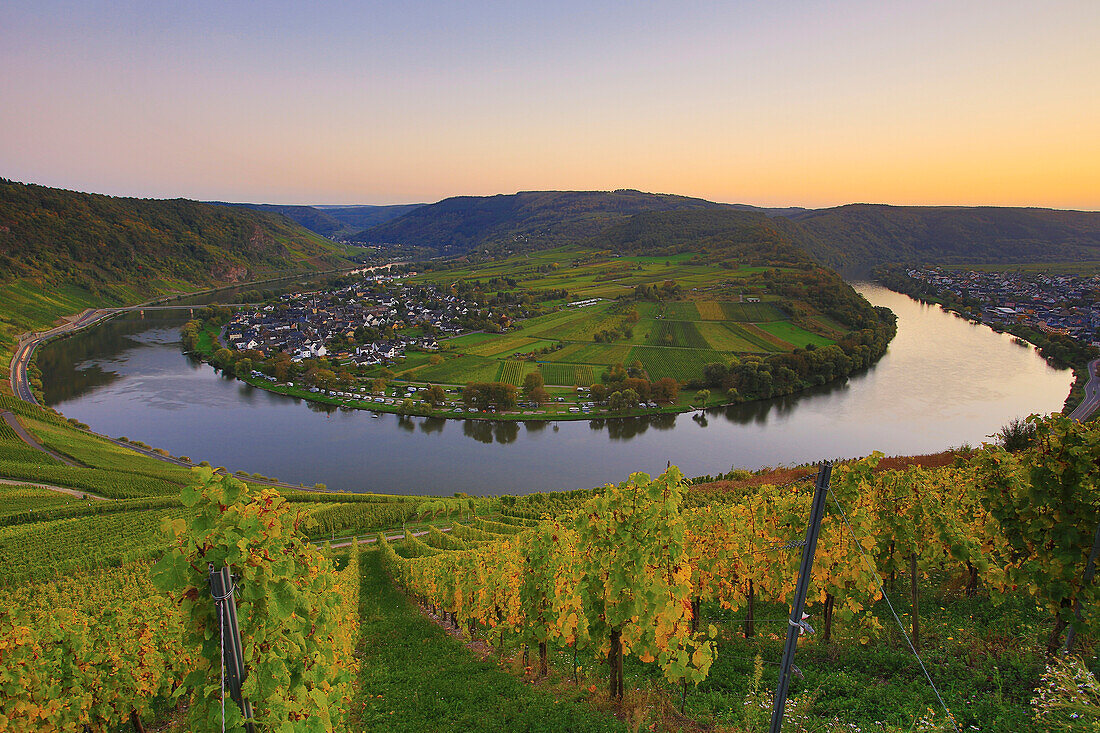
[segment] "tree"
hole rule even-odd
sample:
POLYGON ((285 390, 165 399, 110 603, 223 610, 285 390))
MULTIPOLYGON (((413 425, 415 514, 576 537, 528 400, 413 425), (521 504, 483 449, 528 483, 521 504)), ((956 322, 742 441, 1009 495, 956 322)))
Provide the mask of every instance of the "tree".
POLYGON ((541 373, 536 371, 529 373, 524 377, 523 391, 529 398, 533 390, 543 388, 544 384, 544 379, 541 373))
POLYGON ((251 359, 246 357, 238 360, 234 367, 235 373, 239 376, 249 376, 253 370, 253 364, 251 359))
POLYGON ((665 377, 651 384, 651 393, 654 400, 658 402, 673 402, 677 399, 679 390, 679 383, 674 379, 670 377, 665 377))
POLYGON ((488 383, 470 383, 463 390, 463 402, 469 406, 473 406, 480 410, 497 409, 514 409, 518 403, 518 388, 510 384, 499 382, 490 382, 488 383))
POLYGON ((640 398, 637 393, 630 389, 626 389, 621 391, 617 391, 610 395, 609 400, 609 406, 612 411, 625 411, 637 407, 640 398))
POLYGON ((211 359, 212 365, 222 369, 228 373, 233 373, 232 366, 233 354, 228 348, 221 348, 216 351, 211 359))
POLYGON ((715 388, 723 386, 729 378, 730 374, 729 368, 723 363, 719 362, 713 362, 705 365, 702 372, 704 384, 708 387, 715 388))
POLYGON ((538 386, 531 390, 527 395, 530 400, 542 405, 550 401, 551 398, 548 392, 542 387, 538 386))
POLYGON ((426 396, 428 402, 434 405, 438 405, 443 404, 446 400, 446 394, 442 387, 438 385, 429 385, 426 396))

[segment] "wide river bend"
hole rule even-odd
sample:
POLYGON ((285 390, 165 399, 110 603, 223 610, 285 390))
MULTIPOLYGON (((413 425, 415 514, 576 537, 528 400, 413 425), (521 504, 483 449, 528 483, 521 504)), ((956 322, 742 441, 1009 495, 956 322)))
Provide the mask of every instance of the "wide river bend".
POLYGON ((104 434, 133 438, 193 459, 264 474, 294 483, 324 483, 331 489, 421 494, 494 494, 588 487, 624 479, 631 471, 661 472, 669 460, 689 475, 721 473, 733 466, 753 468, 867 454, 876 449, 890 455, 935 452, 965 443, 978 445, 1014 417, 1060 410, 1072 380, 1070 371, 1053 369, 1031 348, 1014 344, 1012 338, 872 284, 856 286, 873 304, 888 306, 898 315, 899 333, 878 365, 847 380, 790 397, 691 414, 613 420, 518 423, 442 420, 330 408, 266 392, 225 377, 180 353, 178 333, 187 313, 128 314, 42 348, 38 356, 48 404, 104 434))

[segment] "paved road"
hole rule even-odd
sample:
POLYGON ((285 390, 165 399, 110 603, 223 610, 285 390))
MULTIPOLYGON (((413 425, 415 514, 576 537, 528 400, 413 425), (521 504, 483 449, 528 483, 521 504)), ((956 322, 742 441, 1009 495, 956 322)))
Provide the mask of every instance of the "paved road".
POLYGON ((1088 365, 1089 379, 1085 386, 1085 396, 1081 403, 1071 413, 1069 417, 1074 420, 1082 422, 1088 419, 1100 406, 1100 376, 1097 369, 1100 368, 1100 359, 1091 361, 1088 365))
POLYGON ((70 466, 79 467, 85 467, 80 464, 46 447, 37 441, 22 425, 18 420, 15 414, 9 411, 3 411, 0 415, 3 419, 27 445, 36 450, 43 452, 58 461, 70 466))
POLYGON ((11 364, 10 378, 13 391, 19 399, 34 404, 38 404, 30 386, 27 372, 34 350, 44 341, 57 336, 89 326, 115 314, 118 309, 90 309, 84 311, 71 321, 46 331, 27 334, 21 337, 11 364))
MULTIPOLYGON (((34 350, 45 341, 89 326, 120 313, 150 310, 192 310, 204 306, 164 305, 139 305, 115 308, 90 309, 83 312, 71 321, 46 331, 23 334, 11 363, 10 379, 14 393, 22 401, 38 404, 30 386, 27 370, 31 362, 34 350)), ((247 306, 256 304, 225 304, 231 306, 247 306)))

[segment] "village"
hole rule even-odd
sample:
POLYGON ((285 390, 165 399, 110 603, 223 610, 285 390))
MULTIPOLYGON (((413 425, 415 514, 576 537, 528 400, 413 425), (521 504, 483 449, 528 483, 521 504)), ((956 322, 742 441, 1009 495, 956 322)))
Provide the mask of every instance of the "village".
POLYGON ((926 284, 936 291, 948 291, 958 299, 972 306, 973 311, 987 325, 1008 325, 1019 323, 1050 333, 1064 334, 1089 345, 1100 346, 1100 304, 1096 295, 1100 287, 1100 276, 1051 275, 1035 273, 956 271, 928 267, 907 269, 906 273, 911 278, 926 284))
POLYGON ((268 356, 282 352, 298 362, 308 359, 326 358, 361 367, 368 367, 389 363, 405 355, 407 350, 435 351, 439 348, 437 339, 487 325, 488 314, 477 303, 439 290, 432 284, 407 284, 400 282, 401 275, 368 275, 336 290, 290 294, 255 310, 238 312, 223 328, 222 341, 238 351, 259 351, 268 356))

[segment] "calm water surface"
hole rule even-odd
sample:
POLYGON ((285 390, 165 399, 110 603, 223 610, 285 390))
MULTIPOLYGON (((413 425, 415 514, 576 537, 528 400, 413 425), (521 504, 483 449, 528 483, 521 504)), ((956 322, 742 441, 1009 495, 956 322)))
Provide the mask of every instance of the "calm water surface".
POLYGON ((323 482, 330 488, 408 493, 519 493, 541 489, 590 487, 624 478, 631 471, 661 472, 669 460, 689 475, 722 473, 734 465, 747 468, 862 455, 877 449, 888 454, 925 454, 965 443, 979 444, 1013 417, 1059 410, 1070 388, 1071 372, 1051 368, 1032 349, 1019 346, 1010 338, 872 284, 857 287, 873 304, 889 306, 898 316, 899 334, 877 366, 846 381, 792 397, 693 414, 630 419, 545 423, 497 423, 402 417, 326 407, 269 393, 224 377, 181 354, 177 331, 185 319, 173 314, 129 315, 43 348, 39 356, 48 404, 106 434, 138 439, 176 454, 299 483, 323 482))

